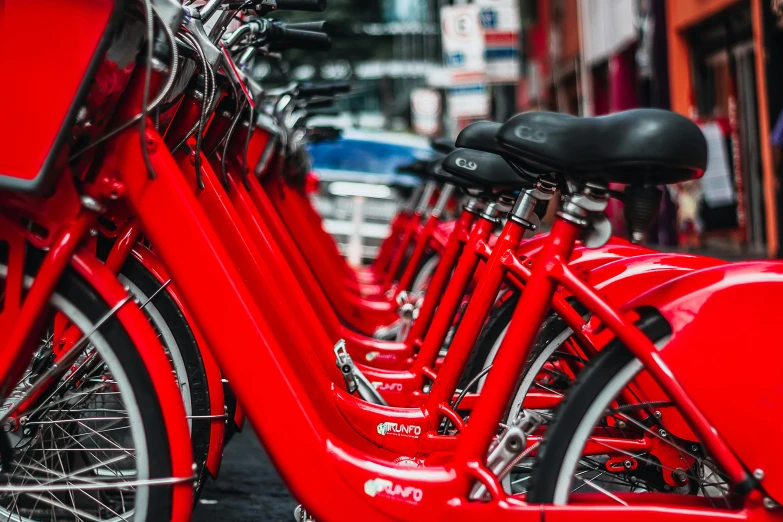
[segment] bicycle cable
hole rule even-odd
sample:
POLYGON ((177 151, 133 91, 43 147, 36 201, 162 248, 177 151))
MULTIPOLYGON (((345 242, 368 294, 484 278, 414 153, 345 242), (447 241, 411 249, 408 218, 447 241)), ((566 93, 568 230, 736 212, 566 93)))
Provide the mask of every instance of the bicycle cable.
MULTIPOLYGON (((179 57, 176 48, 176 41, 172 30, 153 7, 153 11, 159 19, 169 41, 172 52, 172 60, 170 68, 170 73, 166 83, 157 97, 152 101, 147 110, 153 110, 159 106, 174 85, 179 64, 179 57)), ((69 156, 68 161, 72 161, 87 151, 119 134, 133 125, 143 116, 140 113, 114 129, 106 133, 69 156)))
POLYGON ((175 153, 196 131, 195 168, 198 188, 203 190, 204 186, 201 171, 201 150, 203 137, 203 133, 214 98, 216 90, 216 81, 211 67, 210 67, 203 49, 195 37, 186 32, 182 32, 180 36, 195 48, 200 60, 204 78, 204 86, 201 103, 199 119, 185 136, 171 149, 171 154, 175 153))
POLYGON ((152 0, 144 0, 145 10, 145 15, 147 26, 147 37, 145 75, 143 88, 141 116, 139 124, 140 138, 143 158, 149 179, 156 179, 156 175, 151 160, 147 143, 146 130, 150 85, 151 85, 153 52, 155 34, 154 27, 154 17, 152 4, 152 0))

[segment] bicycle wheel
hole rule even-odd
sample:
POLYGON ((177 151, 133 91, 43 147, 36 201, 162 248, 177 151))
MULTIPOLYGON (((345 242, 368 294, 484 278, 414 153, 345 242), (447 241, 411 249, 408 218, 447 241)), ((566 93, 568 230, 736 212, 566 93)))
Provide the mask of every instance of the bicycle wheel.
POLYGON ((519 298, 519 293, 515 292, 511 297, 493 307, 488 318, 481 331, 474 347, 468 359, 458 387, 463 390, 470 382, 475 382, 479 392, 484 381, 482 376, 478 382, 474 381, 482 371, 486 370, 491 363, 505 335, 516 304, 519 298))
POLYGON ((156 295, 144 308, 144 312, 156 333, 171 362, 178 386, 181 391, 190 430, 194 462, 197 466, 197 478, 195 495, 196 499, 203 488, 207 473, 205 465, 210 445, 210 405, 206 374, 199 347, 183 314, 168 292, 162 291, 156 294, 162 285, 135 257, 130 257, 123 267, 119 279, 141 303, 145 303, 151 296, 156 295))
MULTIPOLYGON (((633 391, 634 403, 623 402, 617 395, 629 392, 629 386, 643 369, 642 364, 619 342, 615 341, 597 355, 577 380, 558 409, 555 417, 544 436, 533 471, 527 501, 533 503, 552 503, 562 505, 574 501, 576 496, 587 494, 603 496, 612 504, 628 504, 628 494, 651 492, 690 495, 692 503, 708 507, 732 507, 734 503, 723 473, 704 453, 698 441, 682 439, 664 429, 655 410, 666 404, 650 402, 633 391), (638 451, 623 449, 623 441, 642 441, 638 451), (637 420, 639 413, 645 413, 645 421, 637 420)), ((658 345, 666 344, 669 333, 668 324, 656 314, 643 319, 638 325, 658 345)))
MULTIPOLYGON (((569 385, 568 377, 557 371, 557 364, 552 364, 558 357, 571 357, 561 349, 571 336, 571 330, 556 313, 552 312, 544 322, 528 357, 515 397, 509 410, 519 412, 523 398, 531 388, 538 388, 547 391, 569 385), (542 379, 536 379, 542 372, 548 374, 542 379)), ((463 374, 460 386, 464 387, 472 380, 476 386, 476 391, 480 391, 486 378, 486 371, 491 365, 506 335, 510 321, 520 295, 516 293, 493 309, 481 333, 463 374)))
MULTIPOLYGON (((440 261, 440 257, 437 253, 433 253, 426 254, 420 268, 418 270, 409 290, 410 295, 415 296, 424 297, 428 289, 432 277, 440 261)), ((398 319, 391 324, 380 327, 374 332, 373 337, 380 340, 397 341, 403 341, 407 331, 401 332, 402 320, 398 319)))
MULTIPOLYGON (((564 345, 569 341, 572 331, 559 316, 552 312, 543 323, 518 382, 516 394, 509 405, 504 423, 507 425, 520 416, 523 410, 523 402, 529 391, 545 392, 561 398, 573 383, 572 374, 586 362, 580 355, 573 356, 564 345), (568 366, 568 373, 560 370, 568 366), (576 360, 567 360, 571 356, 576 360)), ((518 300, 518 293, 496 308, 485 326, 472 356, 471 364, 463 375, 463 387, 470 384, 470 388, 480 391, 486 378, 486 374, 492 363, 507 332, 510 321, 518 300)), ((534 457, 530 456, 516 464, 505 476, 501 477, 501 482, 508 494, 525 494, 529 481, 534 457)), ((541 432, 551 417, 551 410, 537 410, 543 422, 541 432)))
MULTIPOLYGON (((108 315, 109 308, 84 280, 66 269, 51 297, 48 312, 41 322, 40 343, 23 377, 4 401, 3 412, 29 397, 29 391, 43 373, 52 368, 56 332, 55 320, 67 319, 69 332, 77 331, 77 338, 89 337, 78 359, 67 368, 56 374, 22 416, 9 418, 0 437, 2 462, 0 466, 0 518, 17 521, 70 520, 77 521, 166 520, 171 517, 173 486, 166 481, 173 475, 168 436, 161 406, 144 363, 120 321, 108 315)), ((0 282, 5 283, 7 267, 0 263, 0 282)), ((25 286, 32 284, 33 276, 27 275, 25 286)))
POLYGON ((436 253, 433 252, 425 256, 420 268, 418 270, 411 286, 410 293, 414 295, 419 295, 423 297, 425 295, 431 279, 440 261, 440 256, 436 253))

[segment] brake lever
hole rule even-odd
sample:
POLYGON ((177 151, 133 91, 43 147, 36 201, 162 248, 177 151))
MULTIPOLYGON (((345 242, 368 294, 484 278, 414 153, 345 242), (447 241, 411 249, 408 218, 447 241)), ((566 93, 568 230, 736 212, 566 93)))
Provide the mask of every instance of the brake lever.
POLYGON ((252 93, 248 88, 245 82, 245 75, 237 67, 228 50, 225 46, 222 45, 221 56, 221 64, 227 78, 231 82, 238 88, 237 91, 243 93, 251 107, 255 107, 255 98, 252 93))
POLYGON ((202 20, 208 20, 222 4, 227 3, 226 0, 208 0, 206 4, 202 5, 199 9, 199 12, 202 20))
POLYGON ((201 47, 208 65, 214 70, 217 66, 222 55, 221 51, 209 38, 203 26, 203 21, 202 16, 198 9, 191 7, 185 7, 186 16, 182 24, 195 39, 201 47))
POLYGON ((153 7, 162 21, 168 25, 175 32, 175 34, 185 15, 185 11, 179 0, 152 0, 153 7))

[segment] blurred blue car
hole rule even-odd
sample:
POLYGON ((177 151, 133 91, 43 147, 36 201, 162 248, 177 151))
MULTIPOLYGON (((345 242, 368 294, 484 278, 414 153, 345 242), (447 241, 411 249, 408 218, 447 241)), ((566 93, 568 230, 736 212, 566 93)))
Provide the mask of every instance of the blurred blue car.
POLYGON ((419 179, 409 175, 397 174, 396 169, 400 166, 412 162, 417 159, 427 159, 433 155, 427 139, 418 136, 400 133, 355 130, 349 129, 343 131, 342 138, 332 142, 320 142, 308 145, 313 164, 313 169, 319 176, 322 181, 349 181, 391 186, 411 187, 419 184, 419 179))
POLYGON ((346 129, 338 140, 318 142, 309 145, 313 170, 320 180, 318 192, 312 196, 314 204, 324 219, 324 227, 335 239, 343 251, 347 252, 351 236, 361 241, 361 256, 365 261, 374 258, 381 240, 389 233, 388 223, 395 213, 399 204, 421 180, 414 176, 396 173, 399 166, 433 156, 428 140, 418 136, 400 133, 346 129), (353 216, 358 207, 361 216, 357 216, 361 224, 357 227, 353 216), (357 195, 362 202, 357 202, 357 195))

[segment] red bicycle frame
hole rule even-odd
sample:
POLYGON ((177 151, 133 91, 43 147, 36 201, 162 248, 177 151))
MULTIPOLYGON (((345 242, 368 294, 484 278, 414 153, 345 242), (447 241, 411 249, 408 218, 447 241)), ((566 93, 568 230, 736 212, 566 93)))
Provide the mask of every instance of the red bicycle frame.
MULTIPOLYGON (((485 291, 503 283, 499 268, 513 266, 517 277, 526 277, 525 290, 467 425, 444 405, 450 398, 443 383, 426 399, 437 406, 431 416, 447 416, 459 429, 454 455, 442 465, 414 468, 391 461, 391 457, 358 437, 332 402, 325 376, 305 358, 318 343, 290 329, 277 295, 254 295, 254 290, 278 290, 273 265, 268 272, 254 242, 262 239, 254 230, 229 228, 244 222, 237 208, 244 204, 240 199, 228 201, 208 163, 201 168, 207 187, 198 193, 188 153, 181 153, 179 165, 150 123, 144 137, 136 127, 125 130, 106 143, 106 160, 101 164, 97 186, 109 182, 118 198, 127 198, 145 234, 151 240, 229 380, 263 444, 296 495, 316 517, 427 520, 432 518, 514 520, 528 513, 537 519, 581 516, 584 520, 680 518, 769 519, 773 514, 763 509, 758 491, 750 495, 742 511, 718 511, 686 498, 668 508, 655 505, 656 496, 638 495, 624 496, 628 504, 621 509, 606 505, 532 506, 504 492, 496 477, 484 466, 485 458, 540 325, 550 308, 565 307, 556 289, 565 288, 624 343, 678 407, 693 430, 734 484, 748 484, 748 475, 737 454, 754 467, 774 445, 771 439, 753 449, 748 433, 732 430, 733 412, 722 411, 708 392, 698 392, 699 380, 684 347, 700 344, 692 338, 710 330, 692 318, 699 306, 707 307, 704 317, 714 320, 720 311, 738 307, 739 297, 765 299, 747 304, 747 310, 757 313, 765 307, 782 312, 783 305, 772 303, 783 284, 783 268, 776 264, 713 268, 691 274, 637 298, 623 314, 609 305, 567 265, 582 228, 568 220, 558 219, 529 272, 515 255, 521 231, 508 223, 490 255, 478 299, 466 313, 475 318, 486 303, 485 291), (635 306, 652 305, 663 311, 679 338, 673 347, 656 348, 633 323, 635 306), (467 496, 478 481, 492 496, 488 502, 467 502, 467 496), (139 144, 146 147, 155 176, 150 176, 139 144), (293 341, 309 348, 299 353, 282 348, 293 341), (251 254, 248 259, 233 258, 226 247, 251 254), (730 449, 721 432, 729 433, 734 443, 730 449), (274 400, 264 400, 263 391, 273 390, 274 400), (259 282, 257 270, 271 279, 259 282), (678 377, 688 384, 689 396, 678 377)), ((18 311, 15 324, 2 324, 11 330, 0 364, 0 376, 7 387, 18 369, 37 319, 66 264, 81 257, 76 248, 96 216, 86 210, 57 234, 34 282, 22 303, 19 287, 6 294, 5 310, 18 311)), ((170 368, 140 310, 127 305, 118 312, 139 329, 133 338, 152 370, 157 392, 169 408, 166 420, 171 435, 172 455, 190 455, 181 399, 171 379, 170 368)), ((114 291, 110 304, 126 297, 111 273, 99 263, 90 267, 106 284, 104 296, 114 291)), ((764 487, 774 495, 781 491, 781 471, 775 461, 767 461, 764 487)), ((734 333, 728 342, 713 334, 709 338, 724 353, 742 339, 734 333)), ((16 248, 9 259, 9 272, 21 270, 16 248)), ((779 416, 781 406, 765 404, 759 411, 779 416)), ((440 369, 451 380, 458 362, 440 369)), ((758 334, 753 341, 775 341, 775 336, 758 334)), ((137 100, 139 82, 127 95, 137 100)), ((774 370, 764 370, 763 379, 775 378, 774 370)), ((179 497, 176 514, 187 510, 179 497)), ((241 182, 230 187, 242 197, 241 182)), ((466 338, 478 327, 473 325, 461 335, 466 338)), ((753 397, 759 404, 763 399, 757 391, 753 397)))
MULTIPOLYGON (((462 436, 454 460, 446 467, 428 467, 421 469, 396 468, 367 454, 345 447, 342 442, 331 438, 319 412, 279 347, 273 333, 233 267, 212 228, 168 154, 150 130, 150 142, 154 142, 153 158, 157 179, 147 179, 133 130, 117 139, 118 153, 125 167, 120 173, 146 233, 156 245, 162 245, 161 256, 172 271, 195 316, 204 323, 206 336, 217 349, 216 356, 232 382, 254 428, 289 481, 294 492, 317 516, 330 517, 349 504, 352 515, 382 518, 384 511, 406 519, 422 520, 452 512, 474 516, 478 513, 515 516, 528 511, 537 517, 541 509, 508 500, 481 463, 501 412, 490 403, 500 404, 508 395, 514 378, 502 385, 503 374, 514 371, 499 361, 522 358, 525 351, 503 346, 473 411, 470 422, 462 436), (400 502, 402 497, 362 494, 365 485, 381 479, 400 486, 416 502, 400 502), (494 495, 493 501, 469 506, 463 501, 474 479, 483 482, 494 495), (197 277, 193 277, 188 258, 179 254, 179 248, 187 246, 189 252, 202 260, 201 270, 209 273, 213 284, 206 288, 197 277), (254 399, 259 370, 263 372, 265 385, 277 391, 275 401, 260 403, 254 399), (305 468, 314 465, 324 470, 315 483, 305 468), (254 350, 236 350, 245 345, 241 340, 253 339, 254 350), (286 419, 287 423, 263 422, 270 415, 286 419), (221 318, 232 323, 232 328, 223 328, 221 318), (475 420, 490 418, 489 427, 475 420), (339 498, 337 509, 330 509, 339 498)), ((564 272, 537 271, 529 283, 519 309, 542 316, 555 292, 551 274, 565 274, 561 281, 584 295, 589 306, 622 336, 636 354, 653 354, 656 350, 640 332, 600 300, 565 268, 564 272)), ((579 229, 569 223, 557 222, 540 266, 564 267, 561 256, 570 252, 579 229)), ((696 508, 666 509, 647 505, 623 511, 623 516, 666 513, 690 518, 700 511, 696 508)), ((713 453, 728 472, 734 456, 726 452, 713 453)), ((606 518, 614 509, 597 506, 585 515, 606 518)), ((705 443, 712 438, 719 451, 724 448, 715 433, 699 433, 705 443)), ((533 327, 528 328, 528 342, 536 335, 533 327)), ((556 508, 574 513, 578 507, 556 508)), ((673 393, 671 398, 679 404, 682 398, 673 393)), ((744 479, 744 471, 731 477, 744 479)))
MULTIPOLYGON (((92 211, 80 210, 77 198, 73 207, 70 201, 48 216, 60 219, 71 213, 71 218, 64 223, 55 221, 38 221, 57 234, 48 242, 23 230, 5 214, 0 215, 0 240, 9 245, 8 267, 0 326, 11 334, 1 344, 0 375, 3 383, 15 383, 31 357, 35 341, 27 337, 34 331, 38 318, 43 316, 56 283, 68 265, 90 284, 110 308, 117 308, 116 317, 123 325, 144 361, 161 402, 167 406, 166 425, 169 437, 173 476, 184 480, 174 484, 173 520, 188 520, 192 504, 192 454, 185 412, 178 389, 171 376, 171 367, 154 331, 140 309, 129 304, 128 294, 113 274, 85 248, 79 248, 79 244, 86 236, 96 216, 92 211), (36 276, 22 301, 26 240, 36 246, 49 248, 36 276)), ((58 200, 60 204, 69 199, 65 192, 75 193, 71 180, 64 176, 58 188, 58 200)), ((5 210, 14 205, 12 197, 3 200, 5 210)), ((22 198, 21 207, 30 203, 22 198)))

